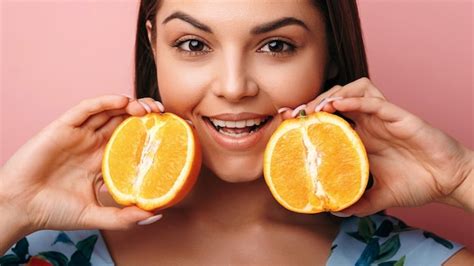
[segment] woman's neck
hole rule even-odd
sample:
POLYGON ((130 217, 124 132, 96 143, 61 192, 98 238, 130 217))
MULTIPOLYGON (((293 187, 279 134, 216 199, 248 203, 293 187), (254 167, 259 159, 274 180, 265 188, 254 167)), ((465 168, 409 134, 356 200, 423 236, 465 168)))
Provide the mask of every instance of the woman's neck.
POLYGON ((204 166, 196 183, 192 190, 183 201, 171 208, 164 211, 165 217, 167 212, 184 215, 199 224, 216 228, 235 230, 239 228, 251 228, 265 225, 271 223, 302 225, 316 224, 325 225, 337 223, 339 219, 327 214, 312 215, 295 213, 288 210, 281 206, 273 197, 265 182, 263 177, 251 182, 233 183, 226 182, 217 177, 204 166))

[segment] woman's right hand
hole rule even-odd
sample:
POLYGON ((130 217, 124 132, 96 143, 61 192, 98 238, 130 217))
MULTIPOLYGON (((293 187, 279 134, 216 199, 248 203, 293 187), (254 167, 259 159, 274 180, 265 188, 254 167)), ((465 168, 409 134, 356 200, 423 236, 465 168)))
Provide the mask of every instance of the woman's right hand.
MULTIPOLYGON (((164 111, 162 105, 150 98, 144 98, 137 101, 126 96, 116 95, 108 95, 84 100, 43 129, 20 148, 4 165, 0 170, 0 210, 4 219, 6 214, 10 219, 14 219, 14 224, 26 228, 23 233, 30 233, 37 230, 46 229, 61 230, 84 229, 124 229, 135 226, 137 222, 151 217, 153 214, 135 207, 118 208, 101 206, 97 200, 97 193, 101 184, 101 166, 104 149, 115 128, 126 118, 131 115, 142 116, 149 112, 157 112, 164 111)), ((0 231, 11 230, 13 228, 0 228, 0 231)))

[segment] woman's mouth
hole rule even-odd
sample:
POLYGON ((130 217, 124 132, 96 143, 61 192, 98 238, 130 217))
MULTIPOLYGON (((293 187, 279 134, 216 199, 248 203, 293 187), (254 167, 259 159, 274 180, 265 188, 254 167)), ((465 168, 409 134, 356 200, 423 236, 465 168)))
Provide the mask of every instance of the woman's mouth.
POLYGON ((229 149, 246 149, 256 144, 261 138, 273 117, 271 116, 267 116, 258 118, 241 120, 223 120, 202 116, 215 141, 222 146, 229 149))

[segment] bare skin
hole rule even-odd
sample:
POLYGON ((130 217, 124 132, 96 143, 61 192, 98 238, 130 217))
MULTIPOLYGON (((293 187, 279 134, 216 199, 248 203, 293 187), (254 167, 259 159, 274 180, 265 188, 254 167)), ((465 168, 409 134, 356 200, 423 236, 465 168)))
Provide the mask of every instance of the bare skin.
MULTIPOLYGON (((328 215, 308 215, 291 213, 279 205, 271 195, 261 175, 263 152, 270 135, 282 120, 277 111, 280 107, 297 105, 314 98, 325 78, 325 66, 328 60, 324 23, 318 10, 308 1, 281 1, 272 5, 262 2, 235 1, 231 2, 164 1, 158 12, 155 26, 147 23, 156 58, 160 94, 167 110, 193 121, 203 147, 205 169, 199 177, 200 182, 187 200, 180 205, 164 211, 162 219, 154 225, 149 226, 154 233, 141 229, 137 232, 103 232, 116 261, 132 262, 140 257, 130 252, 121 252, 122 247, 117 239, 128 239, 126 243, 149 241, 151 249, 164 251, 151 253, 154 260, 184 258, 194 262, 217 262, 229 257, 231 263, 268 262, 271 257, 274 262, 285 263, 300 261, 305 264, 309 262, 323 262, 327 259, 331 244, 338 230, 337 219, 328 215), (227 150, 216 143, 207 132, 201 116, 211 116, 226 112, 238 113, 243 111, 270 114, 275 117, 262 142, 250 149, 237 151, 227 150), (304 22, 306 26, 291 24, 263 34, 251 34, 252 28, 286 17, 295 17, 304 22), (275 56, 270 55, 268 43, 278 37, 300 48, 295 54, 281 52, 275 56), (191 55, 183 50, 189 50, 190 41, 179 46, 182 50, 170 47, 171 42, 190 39, 200 40, 205 45, 201 52, 191 55), (166 19, 177 11, 189 15, 207 26, 213 33, 200 30, 180 18, 166 19), (158 38, 152 41, 151 32, 152 27, 156 27, 158 38), (305 247, 289 245, 289 241, 297 243, 309 243, 305 247)), ((284 45, 283 50, 289 50, 290 46, 284 45)))
POLYGON ((224 262, 232 264, 263 264, 274 263, 286 265, 296 263, 300 265, 323 264, 327 260, 332 242, 338 232, 340 218, 327 214, 313 215, 295 214, 281 207, 273 198, 262 179, 243 183, 226 183, 205 170, 192 192, 182 203, 163 212, 163 219, 150 225, 126 231, 102 231, 114 261, 121 265, 145 265, 151 262, 163 264, 216 264, 224 262), (132 247, 137 247, 137 251, 131 252, 132 247))
MULTIPOLYGON (((176 113, 194 124, 203 148, 203 169, 194 190, 179 204, 163 211, 163 219, 150 225, 140 226, 136 223, 154 215, 134 207, 115 208, 104 191, 99 197, 106 206, 101 206, 94 196, 99 188, 100 165, 103 149, 114 128, 129 115, 139 116, 151 111, 160 112, 158 105, 150 98, 135 100, 114 94, 84 101, 47 127, 22 147, 0 170, 0 213, 7 214, 0 221, 0 254, 21 237, 41 229, 66 230, 100 228, 115 263, 126 265, 144 265, 161 262, 165 264, 218 264, 224 262, 232 264, 325 264, 331 244, 339 229, 340 219, 327 214, 305 215, 290 212, 278 205, 269 192, 262 178, 262 161, 264 148, 272 132, 300 104, 307 103, 307 114, 326 96, 340 96, 345 99, 329 103, 323 110, 329 112, 340 111, 355 121, 357 130, 366 147, 376 181, 375 186, 354 206, 344 211, 351 214, 364 215, 393 206, 414 206, 437 200, 472 211, 473 153, 445 134, 386 100, 377 88, 367 79, 360 79, 342 87, 338 85, 320 96, 320 89, 325 79, 338 71, 331 66, 321 14, 307 1, 281 1, 269 2, 227 1, 194 1, 164 1, 158 12, 156 24, 146 23, 155 55, 160 93, 166 111, 176 113), (235 151, 220 147, 207 132, 202 117, 228 112, 236 113, 245 111, 273 115, 273 119, 261 142, 250 149, 235 151), (304 23, 290 23, 264 33, 252 33, 253 28, 291 16, 304 23), (200 22, 201 30, 180 18, 169 19, 177 11, 187 14, 200 22), (416 182, 409 176, 399 175, 399 167, 387 167, 387 161, 400 163, 417 178, 416 182), (200 52, 189 53, 191 39, 200 52), (270 52, 270 43, 282 50, 270 52), (276 111, 282 107, 290 107, 281 115, 276 111), (157 32, 156 40, 150 37, 153 27, 157 32), (289 52, 294 45, 296 53, 289 52)), ((463 249, 446 264, 472 260, 470 253, 463 249)))

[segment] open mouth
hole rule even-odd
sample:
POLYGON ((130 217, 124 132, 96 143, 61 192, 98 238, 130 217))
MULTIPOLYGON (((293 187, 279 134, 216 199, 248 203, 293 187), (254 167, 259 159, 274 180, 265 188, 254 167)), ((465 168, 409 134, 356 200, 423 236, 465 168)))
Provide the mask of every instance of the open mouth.
POLYGON ((269 116, 262 119, 253 119, 237 121, 223 121, 212 119, 208 117, 203 117, 204 121, 207 123, 219 133, 225 135, 233 137, 244 137, 255 133, 267 124, 274 117, 269 116))

